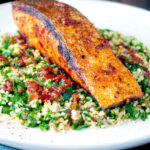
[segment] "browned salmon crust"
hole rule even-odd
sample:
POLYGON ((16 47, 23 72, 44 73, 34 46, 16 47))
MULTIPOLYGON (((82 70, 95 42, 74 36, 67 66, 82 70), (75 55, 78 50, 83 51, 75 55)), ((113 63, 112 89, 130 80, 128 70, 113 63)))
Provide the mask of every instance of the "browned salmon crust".
POLYGON ((66 4, 59 2, 51 0, 31 0, 25 1, 20 1, 13 3, 13 17, 21 33, 26 39, 29 44, 37 49, 39 49, 42 54, 49 57, 53 63, 57 64, 69 74, 72 78, 72 79, 78 83, 89 92, 93 95, 103 109, 113 107, 123 103, 129 102, 130 99, 137 99, 143 96, 143 94, 138 84, 135 79, 129 71, 114 55, 108 43, 108 41, 103 38, 98 31, 91 22, 78 11, 74 8, 66 4))

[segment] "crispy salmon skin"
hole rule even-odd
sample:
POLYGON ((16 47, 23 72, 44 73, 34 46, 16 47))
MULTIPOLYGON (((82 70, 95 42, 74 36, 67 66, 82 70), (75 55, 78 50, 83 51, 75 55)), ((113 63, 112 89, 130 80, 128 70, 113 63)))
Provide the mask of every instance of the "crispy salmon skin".
POLYGON ((103 109, 117 106, 120 104, 128 102, 132 99, 137 99, 143 96, 143 94, 138 84, 135 79, 126 67, 121 63, 119 59, 115 57, 106 39, 102 37, 98 31, 91 22, 76 9, 66 4, 52 0, 31 0, 25 1, 21 0, 13 3, 13 16, 14 20, 18 27, 20 32, 26 39, 29 44, 37 49, 39 49, 42 54, 49 57, 52 62, 57 64, 63 69, 70 75, 72 79, 78 83, 91 94, 97 101, 103 109))

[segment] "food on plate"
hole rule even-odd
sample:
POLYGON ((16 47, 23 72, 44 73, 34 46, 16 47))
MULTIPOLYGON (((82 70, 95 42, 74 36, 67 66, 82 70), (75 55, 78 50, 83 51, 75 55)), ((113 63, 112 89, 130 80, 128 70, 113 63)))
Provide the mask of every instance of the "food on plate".
POLYGON ((13 34, 0 34, 0 115, 9 115, 11 119, 15 119, 25 126, 28 127, 40 127, 41 130, 53 130, 60 131, 70 129, 80 130, 84 128, 89 128, 98 127, 103 128, 111 125, 120 124, 126 121, 139 119, 145 120, 150 115, 150 50, 134 37, 127 37, 117 32, 106 29, 102 29, 98 31, 107 39, 115 54, 130 71, 140 86, 144 95, 137 101, 118 107, 112 109, 102 110, 95 99, 85 90, 76 83, 61 69, 55 64, 51 63, 47 57, 43 57, 40 53, 40 51, 29 46, 19 33, 13 34))
MULTIPOLYGON (((130 72, 122 63, 118 58, 114 56, 113 52, 109 45, 108 41, 101 35, 91 22, 79 12, 77 10, 66 4, 52 0, 51 1, 43 0, 29 0, 25 1, 21 0, 13 3, 13 16, 16 23, 22 36, 26 39, 28 44, 37 49, 46 57, 50 58, 51 62, 60 66, 64 70, 68 73, 73 80, 78 83, 96 99, 102 109, 118 106, 120 104, 128 102, 142 97, 143 94, 138 84, 133 76, 130 72)), ((75 108, 78 103, 79 95, 74 95, 72 99, 74 100, 73 108, 75 108)), ((26 65, 26 61, 21 60, 28 59, 28 56, 22 56, 20 63, 22 66, 26 65)), ((33 83, 27 83, 27 89, 33 86, 37 86, 36 91, 40 88, 33 83)), ((41 74, 49 72, 50 69, 44 68, 41 74)), ((55 89, 61 91, 60 95, 65 92, 65 91, 72 83, 63 91, 62 89, 55 89)), ((59 97, 52 97, 45 98, 50 101, 59 97)), ((140 62, 140 58, 138 61, 136 56, 134 56, 135 62, 140 62)), ((66 78, 61 75, 58 80, 58 81, 62 78, 66 78)), ((34 95, 33 98, 34 99, 38 98, 38 96, 34 95)), ((53 76, 48 77, 53 79, 53 76)))

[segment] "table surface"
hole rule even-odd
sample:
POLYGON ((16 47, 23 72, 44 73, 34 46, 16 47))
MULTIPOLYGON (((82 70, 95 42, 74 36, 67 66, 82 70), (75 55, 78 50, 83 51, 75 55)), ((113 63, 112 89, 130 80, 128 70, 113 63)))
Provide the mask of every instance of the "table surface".
MULTIPOLYGON (((123 3, 139 7, 149 10, 150 10, 150 0, 108 0, 110 1, 114 1, 123 3)), ((148 144, 134 148, 130 149, 133 150, 137 150, 150 149, 150 144, 148 144)), ((0 150, 17 150, 14 148, 2 145, 0 145, 0 150)), ((0 4, 6 2, 13 1, 11 0, 1 0, 0 3, 0 4)))

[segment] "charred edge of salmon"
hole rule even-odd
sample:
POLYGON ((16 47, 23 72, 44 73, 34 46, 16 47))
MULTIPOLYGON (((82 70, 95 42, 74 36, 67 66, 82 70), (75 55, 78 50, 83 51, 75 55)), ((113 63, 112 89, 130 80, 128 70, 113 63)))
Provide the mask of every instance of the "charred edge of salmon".
MULTIPOLYGON (((52 35, 57 39, 59 44, 58 45, 58 49, 64 56, 66 60, 67 61, 68 61, 73 70, 75 70, 77 72, 77 76, 78 76, 82 83, 85 83, 79 71, 79 70, 75 64, 73 60, 73 56, 71 50, 68 50, 67 46, 63 44, 62 45, 61 39, 61 35, 60 34, 55 32, 56 30, 55 26, 50 22, 50 18, 49 20, 45 15, 41 13, 33 7, 25 4, 23 3, 17 2, 13 2, 12 5, 14 10, 16 11, 20 11, 31 15, 32 16, 36 17, 38 19, 44 24, 46 29, 49 30, 52 35)), ((27 38, 25 34, 24 36, 26 39, 27 41, 27 38)), ((16 19, 18 19, 17 17, 16 19)))

